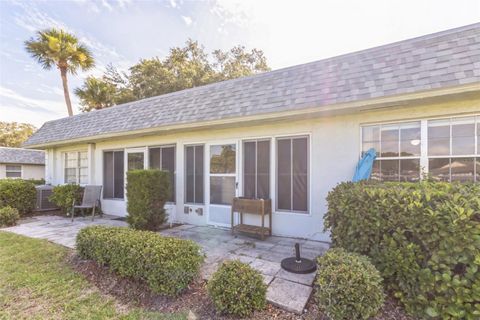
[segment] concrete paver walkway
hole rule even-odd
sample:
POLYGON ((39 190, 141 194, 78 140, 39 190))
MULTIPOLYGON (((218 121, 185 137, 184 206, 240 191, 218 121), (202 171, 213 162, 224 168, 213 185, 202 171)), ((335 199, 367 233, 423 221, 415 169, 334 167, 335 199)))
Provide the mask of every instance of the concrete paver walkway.
MULTIPOLYGON (((283 258, 293 256, 295 242, 300 243, 302 256, 307 258, 314 259, 325 252, 328 248, 328 244, 321 242, 299 239, 272 236, 263 241, 243 235, 231 235, 230 230, 208 226, 183 225, 159 232, 164 235, 193 240, 201 246, 206 256, 205 262, 201 269, 201 277, 207 281, 223 261, 237 259, 250 265, 261 273, 267 286, 267 301, 281 308, 298 314, 302 313, 311 294, 315 273, 303 275, 290 273, 280 268, 280 263, 283 258)), ((80 229, 92 225, 127 226, 126 222, 115 220, 110 216, 105 216, 101 218, 97 218, 92 222, 90 218, 76 218, 73 224, 69 219, 59 216, 38 216, 22 222, 17 226, 1 229, 34 238, 46 239, 70 248, 74 248, 76 235, 80 229)))

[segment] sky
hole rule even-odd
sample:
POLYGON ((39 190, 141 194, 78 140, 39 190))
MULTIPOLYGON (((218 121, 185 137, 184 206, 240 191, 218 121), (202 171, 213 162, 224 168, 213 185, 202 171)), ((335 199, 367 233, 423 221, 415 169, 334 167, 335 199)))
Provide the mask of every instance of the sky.
POLYGON ((276 69, 317 60, 465 25, 480 22, 480 0, 311 0, 212 0, 208 1, 164 0, 84 0, 16 1, 0 0, 0 121, 27 122, 39 127, 46 121, 67 116, 60 76, 58 69, 44 70, 24 50, 24 41, 34 36, 35 31, 53 27, 62 28, 77 35, 81 41, 90 48, 96 61, 95 69, 69 76, 69 83, 74 112, 78 113, 79 102, 73 93, 74 88, 81 86, 87 75, 100 76, 110 62, 120 70, 126 70, 142 58, 165 57, 172 46, 183 46, 188 38, 199 41, 209 53, 218 48, 225 50, 237 45, 243 45, 248 49, 257 48, 263 50, 272 69, 276 69))

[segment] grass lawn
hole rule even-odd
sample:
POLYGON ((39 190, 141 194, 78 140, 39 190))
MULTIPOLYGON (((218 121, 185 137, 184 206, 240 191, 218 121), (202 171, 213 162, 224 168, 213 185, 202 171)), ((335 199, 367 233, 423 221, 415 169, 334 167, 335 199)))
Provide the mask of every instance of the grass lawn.
POLYGON ((43 240, 33 239, 5 232, 0 232, 0 319, 142 319, 165 319, 174 320, 187 318, 184 314, 168 315, 123 305, 110 296, 104 295, 94 286, 84 279, 82 275, 74 272, 66 261, 69 254, 69 250, 61 246, 43 240))

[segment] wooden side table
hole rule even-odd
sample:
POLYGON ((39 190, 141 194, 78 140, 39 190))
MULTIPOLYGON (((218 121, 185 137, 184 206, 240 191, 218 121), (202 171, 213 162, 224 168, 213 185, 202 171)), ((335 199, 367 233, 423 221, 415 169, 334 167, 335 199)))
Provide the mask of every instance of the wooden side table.
POLYGON ((233 199, 231 214, 231 230, 232 234, 236 231, 258 235, 260 235, 262 241, 266 235, 271 236, 272 234, 272 208, 270 199, 251 199, 239 197, 233 199), (245 225, 243 215, 245 214, 260 215, 261 219, 261 226, 246 224, 245 225), (240 223, 236 225, 234 223, 234 213, 238 211, 240 218, 240 223), (265 226, 265 216, 268 216, 269 220, 268 227, 265 226))

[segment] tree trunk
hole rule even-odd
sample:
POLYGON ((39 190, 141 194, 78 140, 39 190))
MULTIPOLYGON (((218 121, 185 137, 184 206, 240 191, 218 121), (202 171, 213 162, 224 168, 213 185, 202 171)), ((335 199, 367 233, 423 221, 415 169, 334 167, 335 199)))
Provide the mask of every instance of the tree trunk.
POLYGON ((67 106, 68 114, 69 116, 73 116, 73 112, 70 98, 69 93, 67 81, 67 69, 66 67, 62 67, 60 68, 62 81, 64 92, 65 101, 67 106))

